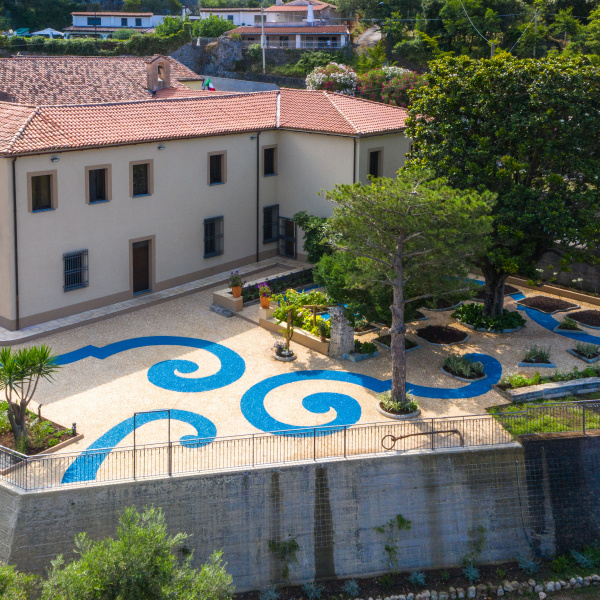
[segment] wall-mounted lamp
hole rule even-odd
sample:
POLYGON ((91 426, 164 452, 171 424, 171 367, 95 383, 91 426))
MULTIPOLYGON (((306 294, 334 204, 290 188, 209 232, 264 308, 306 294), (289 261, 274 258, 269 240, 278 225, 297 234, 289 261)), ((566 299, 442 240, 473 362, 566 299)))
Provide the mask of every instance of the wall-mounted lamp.
POLYGON ((59 157, 55 156, 52 156, 50 160, 51 160, 51 162, 55 163, 59 161, 59 157))
POLYGON ((157 146, 158 150, 164 150, 165 148, 166 147, 162 144, 161 144, 157 146))
POLYGON ((255 134, 254 136, 250 136, 250 139, 254 141, 255 139, 256 141, 257 137, 255 134))

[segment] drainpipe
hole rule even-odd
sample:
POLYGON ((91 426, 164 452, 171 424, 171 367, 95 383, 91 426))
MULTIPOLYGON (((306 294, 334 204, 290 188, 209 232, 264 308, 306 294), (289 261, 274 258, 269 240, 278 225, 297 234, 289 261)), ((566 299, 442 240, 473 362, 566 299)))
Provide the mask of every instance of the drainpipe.
POLYGON ((14 157, 12 161, 12 173, 13 195, 13 210, 14 238, 15 282, 16 319, 16 330, 20 330, 19 289, 19 280, 18 257, 18 245, 17 222, 17 203, 16 180, 16 165, 17 157, 14 157))
POLYGON ((357 162, 356 155, 357 143, 357 139, 355 136, 353 139, 353 183, 356 183, 356 170, 357 162))
POLYGON ((259 131, 256 137, 256 262, 259 262, 260 248, 260 146, 259 141, 261 132, 259 131))

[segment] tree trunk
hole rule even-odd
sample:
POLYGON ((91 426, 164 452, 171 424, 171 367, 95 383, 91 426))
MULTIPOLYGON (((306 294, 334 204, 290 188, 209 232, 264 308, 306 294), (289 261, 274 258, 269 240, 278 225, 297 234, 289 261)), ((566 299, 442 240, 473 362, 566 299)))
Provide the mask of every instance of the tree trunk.
POLYGON ((392 378, 391 396, 393 401, 404 401, 406 393, 406 367, 405 344, 405 336, 407 328, 404 322, 405 303, 403 293, 403 283, 393 285, 392 326, 390 330, 391 338, 392 378))
POLYGON ((505 282, 508 276, 508 273, 499 272, 492 264, 487 264, 482 267, 482 272, 485 280, 486 290, 484 304, 483 315, 491 317, 503 315, 504 305, 504 290, 505 282))

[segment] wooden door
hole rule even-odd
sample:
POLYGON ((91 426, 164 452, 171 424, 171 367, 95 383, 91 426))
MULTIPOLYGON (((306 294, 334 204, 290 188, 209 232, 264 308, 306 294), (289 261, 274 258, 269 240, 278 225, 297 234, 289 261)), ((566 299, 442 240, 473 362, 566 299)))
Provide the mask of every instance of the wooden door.
POLYGON ((147 241, 137 242, 133 244, 132 251, 133 256, 132 260, 133 274, 133 290, 134 294, 151 290, 150 289, 150 242, 146 240, 147 241))

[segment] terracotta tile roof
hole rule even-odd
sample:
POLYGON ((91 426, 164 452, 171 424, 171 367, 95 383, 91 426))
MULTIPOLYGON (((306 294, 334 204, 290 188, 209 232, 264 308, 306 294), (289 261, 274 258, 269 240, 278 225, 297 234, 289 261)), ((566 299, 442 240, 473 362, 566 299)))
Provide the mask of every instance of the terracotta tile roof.
POLYGON ((205 93, 195 97, 149 101, 86 105, 63 105, 30 107, 0 102, 0 154, 4 156, 151 142, 277 129, 286 129, 354 136, 393 132, 403 130, 407 114, 404 109, 364 100, 320 91, 283 90, 242 94, 205 93))
MULTIPOLYGON (((100 103, 151 99, 147 86, 146 57, 77 57, 73 56, 57 57, 24 56, 24 57, 0 58, 0 100, 34 105, 100 103)), ((180 89, 185 87, 180 81, 202 81, 203 79, 179 62, 169 58, 171 65, 171 87, 180 89)))
MULTIPOLYGON (((346 26, 308 26, 301 24, 278 25, 273 27, 269 24, 265 23, 265 35, 292 34, 304 34, 309 35, 322 33, 327 34, 347 34, 348 30, 346 26)), ((227 35, 236 33, 241 35, 248 34, 261 34, 261 27, 243 26, 227 32, 227 35)))
POLYGON ((74 16, 81 16, 98 17, 107 16, 130 17, 152 17, 154 13, 150 12, 95 12, 72 12, 71 15, 74 16))
MULTIPOLYGON (((209 13, 214 12, 233 13, 240 12, 252 12, 259 13, 261 12, 260 7, 252 8, 243 7, 227 8, 214 8, 200 7, 198 12, 205 12, 209 13)), ((198 20, 198 16, 197 18, 192 17, 191 20, 198 20)))

